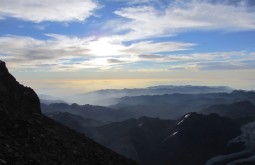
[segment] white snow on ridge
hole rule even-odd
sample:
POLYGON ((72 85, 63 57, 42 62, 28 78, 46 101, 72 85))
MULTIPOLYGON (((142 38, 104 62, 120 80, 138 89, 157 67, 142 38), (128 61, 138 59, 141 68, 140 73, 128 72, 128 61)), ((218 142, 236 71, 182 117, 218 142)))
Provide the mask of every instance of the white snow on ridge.
POLYGON ((166 141, 170 138, 178 133, 178 131, 175 132, 168 136, 163 140, 162 139, 162 143, 166 141))
POLYGON ((170 136, 173 136, 177 134, 179 132, 177 131, 175 132, 170 136))
POLYGON ((138 126, 139 127, 143 126, 143 123, 139 123, 138 126))
POLYGON ((185 118, 188 118, 191 114, 187 114, 183 117, 185 118))
POLYGON ((176 124, 179 125, 184 121, 184 120, 185 119, 181 120, 181 121, 176 124))

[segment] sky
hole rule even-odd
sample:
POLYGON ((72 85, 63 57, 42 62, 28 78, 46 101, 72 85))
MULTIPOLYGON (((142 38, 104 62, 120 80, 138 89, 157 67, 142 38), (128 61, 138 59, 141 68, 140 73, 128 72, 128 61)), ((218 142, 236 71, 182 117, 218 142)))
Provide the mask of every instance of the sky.
POLYGON ((6 62, 10 71, 16 78, 20 82, 35 89, 38 94, 47 94, 56 96, 87 92, 100 89, 148 87, 147 86, 172 84, 173 85, 210 85, 215 86, 224 85, 239 89, 255 90, 255 0, 249 0, 45 0, 41 1, 33 0, 0 0, 0 59, 6 62))

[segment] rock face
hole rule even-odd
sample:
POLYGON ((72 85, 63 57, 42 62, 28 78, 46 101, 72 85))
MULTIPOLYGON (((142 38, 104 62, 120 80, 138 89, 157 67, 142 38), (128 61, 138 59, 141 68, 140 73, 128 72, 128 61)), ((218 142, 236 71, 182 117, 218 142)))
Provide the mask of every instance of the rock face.
POLYGON ((77 164, 106 165, 131 165, 136 163, 119 155, 112 151, 96 143, 82 135, 42 115, 41 113, 39 100, 36 94, 33 90, 18 83, 15 79, 8 71, 4 62, 0 61, 0 164, 10 164, 14 165, 19 164, 50 164, 73 165, 77 164))
POLYGON ((34 91, 34 90, 28 87, 26 87, 18 83, 14 77, 9 73, 7 68, 4 62, 0 61, 0 94, 1 98, 0 99, 0 103, 5 103, 9 105, 8 107, 9 107, 8 111, 15 114, 16 112, 25 111, 25 113, 41 113, 39 99, 37 95, 34 91))

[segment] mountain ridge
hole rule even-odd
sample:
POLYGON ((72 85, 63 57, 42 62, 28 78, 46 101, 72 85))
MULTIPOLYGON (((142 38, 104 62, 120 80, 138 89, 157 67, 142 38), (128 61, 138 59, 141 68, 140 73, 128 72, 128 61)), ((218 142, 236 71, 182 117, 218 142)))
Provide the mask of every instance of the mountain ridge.
POLYGON ((190 94, 207 93, 211 93, 224 92, 229 93, 233 91, 234 89, 224 86, 200 86, 184 85, 180 86, 174 85, 160 85, 156 86, 152 86, 143 88, 135 88, 113 89, 103 89, 90 92, 86 93, 82 93, 64 97, 58 99, 60 99, 64 100, 69 103, 88 104, 96 105, 107 106, 114 104, 116 104, 116 99, 127 96, 131 96, 152 95, 157 95, 172 94, 177 93, 190 94))
POLYGON ((117 165, 121 164, 126 165, 135 165, 136 163, 96 143, 90 139, 48 118, 41 114, 39 99, 37 95, 32 89, 19 84, 13 76, 9 72, 4 62, 0 61, 0 164, 10 164, 14 165, 23 164, 51 164, 74 165, 82 164, 109 165, 117 165))

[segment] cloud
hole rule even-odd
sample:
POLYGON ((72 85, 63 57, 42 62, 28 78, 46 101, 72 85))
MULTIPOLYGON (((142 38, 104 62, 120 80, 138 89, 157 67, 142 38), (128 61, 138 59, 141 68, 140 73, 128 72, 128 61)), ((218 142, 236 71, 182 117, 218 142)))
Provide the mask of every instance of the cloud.
POLYGON ((147 3, 153 1, 151 0, 127 0, 129 1, 125 0, 115 0, 113 1, 121 2, 125 2, 130 5, 139 4, 147 3))
POLYGON ((85 38, 71 37, 54 34, 48 34, 48 40, 41 40, 29 37, 17 36, 8 36, 0 37, 0 56, 1 60, 5 60, 12 69, 20 70, 21 69, 31 69, 35 71, 45 70, 52 71, 76 71, 84 69, 110 70, 123 69, 149 73, 158 72, 164 72, 168 70, 190 70, 194 71, 203 70, 221 70, 254 69, 255 53, 253 52, 238 51, 234 52, 216 52, 183 54, 179 53, 177 54, 174 52, 191 48, 195 44, 187 43, 163 42, 164 43, 150 42, 144 42, 144 41, 133 43, 130 45, 126 45, 115 38, 107 38, 83 37, 85 38), (130 68, 128 64, 132 64, 131 66, 137 66, 136 69, 130 68), (141 62, 149 62, 147 64, 143 63, 143 66, 139 66, 141 62), (104 53, 108 48, 109 52, 104 53), (107 48, 103 48, 106 44, 107 48), (146 51, 146 54, 141 53, 146 51), (98 49, 103 51, 97 51, 98 49))
POLYGON ((119 59, 115 59, 111 58, 112 59, 108 59, 106 60, 110 63, 117 64, 127 63, 125 62, 127 61, 119 59))
POLYGON ((137 56, 142 59, 160 59, 164 57, 162 55, 150 54, 142 54, 137 56))
POLYGON ((45 30, 46 29, 48 25, 44 24, 46 25, 40 24, 38 26, 38 24, 34 26, 35 29, 40 30, 45 30))
POLYGON ((0 19, 2 18, 11 17, 28 21, 36 22, 37 23, 45 21, 70 22, 68 21, 83 21, 90 17, 93 13, 99 6, 95 1, 91 0, 45 0, 41 1, 27 0, 15 1, 17 0, 0 0, 0 19))
POLYGON ((197 64, 201 71, 202 70, 240 70, 251 69, 255 69, 254 62, 255 64, 255 59, 251 59, 253 60, 241 60, 235 61, 223 62, 225 61, 211 62, 199 63, 197 64))
POLYGON ((195 71, 202 70, 215 70, 213 71, 220 70, 244 70, 255 69, 254 62, 255 64, 255 59, 254 52, 249 53, 241 51, 239 52, 223 52, 203 53, 199 54, 199 53, 189 55, 189 59, 185 59, 185 55, 182 55, 183 60, 179 59, 180 60, 175 60, 169 63, 169 70, 191 70, 195 71))
POLYGON ((192 49, 191 48, 196 45, 192 43, 173 42, 160 42, 146 41, 142 41, 140 42, 134 43, 129 46, 128 47, 125 51, 132 53, 133 52, 137 54, 150 53, 170 52, 186 50, 192 49))
MULTIPOLYGON (((255 60, 255 56, 254 52, 236 51, 234 52, 212 52, 204 53, 182 54, 169 54, 165 55, 157 54, 144 54, 137 56, 141 59, 138 61, 147 61, 155 63, 159 64, 156 66, 161 67, 167 68, 170 70, 190 70, 194 71, 205 70, 238 70, 251 69, 255 69, 254 64, 255 60)), ((153 68, 156 69, 158 68, 153 68)))
POLYGON ((158 72, 168 70, 223 70, 246 69, 254 69, 255 56, 254 52, 237 51, 233 52, 219 52, 197 53, 182 53, 180 51, 192 49, 195 43, 145 41, 135 42, 129 45, 125 44, 117 36, 97 38, 93 36, 87 37, 73 37, 55 34, 47 34, 48 39, 44 40, 36 39, 31 37, 19 36, 12 36, 12 35, 0 37, 0 58, 8 63, 13 70, 26 69, 39 70, 58 71, 62 70, 67 71, 75 71, 85 69, 96 69, 100 70, 119 69, 123 68, 130 69, 128 64, 131 64, 141 71, 152 72, 158 72), (148 63, 151 70, 148 70, 148 63), (140 66, 141 62, 144 65, 140 66))
POLYGON ((129 7, 125 7, 115 11, 115 14, 119 16, 118 20, 113 20, 106 24, 106 28, 113 29, 114 32, 118 31, 124 33, 123 38, 128 41, 131 40, 136 40, 156 37, 163 36, 172 36, 185 31, 198 30, 215 30, 222 29, 226 31, 240 31, 255 30, 255 10, 249 7, 249 4, 242 1, 244 3, 225 3, 228 1, 219 1, 212 3, 212 1, 207 0, 203 0, 179 1, 176 0, 165 8, 157 8, 151 5, 142 5, 129 7))
POLYGON ((30 37, 20 36, 12 36, 12 35, 0 37, 0 55, 1 59, 6 61, 11 64, 12 68, 30 68, 39 69, 45 67, 48 69, 59 70, 76 70, 92 68, 104 69, 108 69, 129 63, 134 63, 142 60, 139 56, 141 52, 159 53, 160 52, 171 52, 189 49, 195 44, 190 43, 172 42, 165 42, 161 43, 153 42, 137 42, 130 45, 126 45, 116 38, 112 37, 107 37, 97 38, 92 36, 90 37, 73 37, 55 34, 47 34, 48 39, 44 40, 41 40, 30 37))
POLYGON ((50 66, 55 66, 60 64, 64 62, 63 58, 64 59, 71 59, 79 57, 83 57, 88 51, 83 45, 84 41, 74 37, 70 38, 64 36, 54 35, 49 35, 51 38, 47 40, 40 40, 29 37, 17 36, 8 36, 0 37, 0 54, 5 54, 1 58, 6 61, 7 61, 11 64, 13 68, 40 68, 42 64, 50 66))
POLYGON ((163 72, 167 72, 170 70, 166 69, 158 69, 154 68, 156 69, 143 69, 129 70, 129 72, 133 72, 138 73, 136 72, 143 73, 156 73, 163 72))

